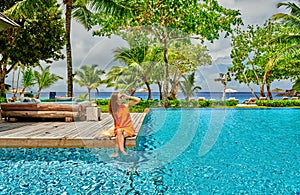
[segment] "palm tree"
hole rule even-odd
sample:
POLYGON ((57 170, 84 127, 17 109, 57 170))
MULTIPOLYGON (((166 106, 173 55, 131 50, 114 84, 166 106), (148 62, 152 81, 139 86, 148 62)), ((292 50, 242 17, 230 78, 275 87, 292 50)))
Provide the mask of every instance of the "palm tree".
POLYGON ((95 89, 98 93, 98 88, 103 82, 100 76, 106 72, 103 70, 97 69, 97 66, 99 66, 95 64, 91 66, 87 65, 84 65, 79 68, 82 70, 75 71, 75 75, 74 82, 79 84, 82 88, 82 86, 86 86, 88 90, 88 98, 90 101, 90 94, 91 90, 95 89), (76 78, 77 77, 79 78, 76 78))
MULTIPOLYGON (((296 47, 299 47, 300 43, 300 35, 299 31, 300 25, 300 7, 294 3, 290 2, 286 2, 282 3, 278 3, 277 6, 278 8, 284 6, 291 11, 289 12, 291 13, 282 13, 274 14, 271 18, 271 19, 276 20, 278 20, 282 22, 286 25, 292 27, 292 29, 296 29, 296 32, 291 32, 284 34, 283 39, 284 40, 288 41, 292 41, 296 43, 296 47)), ((295 84, 293 87, 299 85, 299 79, 300 78, 296 79, 295 84)), ((300 3, 300 0, 298 0, 299 1, 300 3)))
POLYGON ((41 70, 41 73, 37 71, 34 71, 34 77, 36 81, 36 84, 38 84, 38 90, 36 96, 36 98, 39 98, 42 89, 50 87, 52 85, 60 79, 64 79, 62 77, 55 74, 50 73, 50 66, 48 66, 45 68, 44 68, 41 66, 39 66, 41 70))
POLYGON ((201 87, 199 86, 195 86, 195 72, 192 73, 186 77, 187 76, 182 76, 184 80, 179 82, 179 85, 182 92, 185 95, 187 102, 190 98, 191 97, 195 95, 195 91, 197 90, 201 90, 201 87))
POLYGON ((136 91, 137 88, 141 86, 139 82, 139 80, 137 80, 134 74, 130 71, 128 67, 127 67, 113 66, 110 71, 106 74, 106 78, 105 83, 107 83, 107 87, 113 87, 116 89, 114 90, 122 89, 122 92, 128 92, 132 97, 136 91))
POLYGON ((63 0, 63 3, 66 7, 65 15, 66 21, 65 25, 66 31, 66 44, 67 66, 67 79, 68 87, 67 96, 72 97, 73 95, 73 76, 74 76, 72 68, 72 57, 71 40, 70 36, 71 32, 71 22, 72 16, 88 30, 91 30, 92 24, 91 17, 93 14, 91 10, 96 11, 102 11, 108 14, 119 14, 122 12, 123 8, 117 5, 114 1, 110 0, 63 0))
POLYGON ((30 87, 36 84, 34 79, 34 75, 32 69, 32 67, 28 67, 26 68, 22 71, 23 75, 23 81, 22 79, 23 85, 21 94, 23 97, 26 88, 30 87))
POLYGON ((297 79, 294 84, 293 86, 293 90, 297 92, 300 92, 300 79, 297 79))
POLYGON ((115 60, 125 63, 128 68, 127 72, 128 71, 134 76, 136 81, 141 85, 145 84, 147 88, 148 92, 148 100, 152 99, 152 92, 150 86, 152 82, 153 68, 154 62, 153 60, 155 56, 158 51, 154 48, 147 46, 142 46, 144 47, 126 48, 120 48, 116 50, 115 51, 115 60))
MULTIPOLYGON (((282 13, 274 14, 271 18, 274 20, 281 20, 286 24, 291 25, 289 26, 293 26, 296 28, 300 28, 300 7, 294 3, 289 2, 286 2, 282 3, 278 3, 277 6, 278 8, 284 6, 291 11, 289 12, 291 13, 282 13)), ((300 2, 299 0, 298 1, 300 2)))
POLYGON ((163 96, 162 89, 163 91, 163 86, 162 82, 164 79, 164 68, 163 70, 164 64, 163 65, 162 61, 155 63, 155 65, 153 67, 153 76, 152 74, 153 83, 156 83, 158 86, 158 88, 160 96, 160 100, 162 100, 163 96))
MULTIPOLYGON (((295 42, 299 47, 300 41, 300 35, 299 31, 300 25, 300 7, 294 3, 289 2, 286 2, 282 3, 278 3, 277 6, 278 8, 283 6, 287 9, 290 10, 290 13, 280 13, 274 14, 271 18, 271 19, 276 20, 284 24, 284 26, 288 27, 292 27, 287 30, 288 32, 283 34, 283 36, 279 37, 282 39, 278 41, 291 41, 295 42)), ((299 1, 300 3, 300 0, 298 0, 299 1)))
MULTIPOLYGON (((116 4, 114 1, 110 0, 63 0, 63 4, 66 6, 65 13, 65 28, 66 32, 65 36, 66 44, 67 69, 67 83, 68 87, 67 92, 67 96, 72 97, 73 95, 73 80, 74 75, 73 73, 72 58, 71 37, 70 39, 71 31, 71 22, 72 16, 88 30, 90 30, 92 26, 91 17, 93 14, 91 10, 96 11, 102 11, 108 14, 120 14, 124 9, 116 4)), ((18 2, 8 11, 13 14, 18 14, 22 15, 22 13, 31 11, 36 9, 42 3, 47 5, 48 0, 24 0, 18 2)))
POLYGON ((229 72, 225 73, 219 73, 219 76, 221 77, 214 79, 214 81, 221 82, 223 86, 223 88, 222 101, 226 100, 225 99, 226 91, 227 83, 232 80, 231 79, 229 72))

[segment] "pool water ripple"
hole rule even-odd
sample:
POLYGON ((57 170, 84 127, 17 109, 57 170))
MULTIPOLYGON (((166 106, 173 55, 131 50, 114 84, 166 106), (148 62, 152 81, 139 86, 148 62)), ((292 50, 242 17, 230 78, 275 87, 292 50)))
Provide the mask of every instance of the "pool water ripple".
POLYGON ((129 149, 129 155, 112 159, 107 156, 113 152, 113 149, 74 149, 18 149, 6 148, 0 149, 0 194, 201 194, 300 194, 300 188, 300 119, 300 109, 227 109, 223 110, 201 109, 184 109, 180 110, 172 109, 168 110, 152 109, 145 119, 137 145, 137 149, 129 149), (199 150, 209 128, 219 128, 221 124, 221 129, 211 149, 203 156, 199 156, 199 150), (212 118, 216 116, 211 112, 224 114, 217 125, 212 118), (172 152, 164 154, 163 150, 172 152))

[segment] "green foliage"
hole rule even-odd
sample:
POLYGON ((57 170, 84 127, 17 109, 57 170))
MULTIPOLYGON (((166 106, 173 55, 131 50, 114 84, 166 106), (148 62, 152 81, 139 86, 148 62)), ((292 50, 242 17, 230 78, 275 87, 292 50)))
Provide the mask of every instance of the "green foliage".
POLYGON ((297 91, 295 92, 300 92, 300 78, 298 78, 295 82, 293 86, 293 90, 297 91))
MULTIPOLYGON (((43 0, 38 2, 38 6, 31 6, 32 10, 26 9, 17 10, 15 6, 9 10, 5 10, 5 14, 16 21, 21 27, 8 29, 0 32, 0 53, 2 57, 0 60, 0 67, 2 74, 0 74, 0 84, 5 83, 5 76, 19 63, 23 64, 26 66, 31 66, 42 61, 50 63, 54 60, 58 60, 63 58, 63 54, 61 53, 64 43, 64 23, 61 17, 62 12, 58 10, 57 0, 43 0)), ((4 85, 1 85, 0 92, 4 92, 4 85)))
POLYGON ((203 100, 205 101, 201 100, 203 101, 198 101, 199 105, 199 107, 202 107, 200 108, 205 107, 203 108, 207 107, 211 107, 213 105, 213 101, 209 100, 203 100))
POLYGON ((290 33, 286 34, 282 37, 284 41, 288 40, 292 40, 297 42, 299 45, 299 39, 300 33, 299 29, 300 25, 300 6, 293 2, 283 2, 277 4, 277 7, 285 7, 288 11, 289 9, 290 13, 281 13, 275 14, 270 18, 273 20, 277 21, 283 25, 285 26, 289 26, 295 29, 298 29, 297 33, 290 33))
POLYGON ((0 97, 0 103, 6 103, 6 98, 2 97, 0 97))
MULTIPOLYGON (((116 0, 115 3, 123 8, 122 14, 116 14, 108 16, 106 12, 98 13, 95 18, 96 23, 100 25, 101 29, 93 33, 99 35, 109 35, 121 29, 128 29, 128 27, 138 27, 145 26, 145 30, 160 33, 154 35, 162 35, 164 28, 180 29, 180 31, 190 34, 195 34, 207 39, 212 40, 219 38, 219 31, 232 32, 232 25, 236 25, 241 23, 241 19, 236 16, 240 15, 239 11, 227 9, 219 5, 217 1, 213 0, 200 3, 197 1, 179 1, 175 0, 161 1, 156 1, 148 0, 144 1, 132 0, 125 1, 121 0, 116 0)), ((169 37, 178 37, 178 32, 169 32, 171 36, 169 37)))
MULTIPOLYGON (((167 108, 201 108, 227 106, 236 106, 238 102, 233 100, 219 101, 204 100, 200 101, 196 100, 188 100, 190 101, 184 100, 168 100, 168 103, 169 107, 167 108)), ((163 106, 162 101, 160 100, 141 100, 139 103, 134 106, 130 107, 130 112, 143 112, 147 108, 162 108, 163 106)), ((100 107, 102 112, 108 112, 108 103, 109 101, 105 99, 106 100, 97 100, 96 102, 99 107, 100 107)))
POLYGON ((90 91, 94 89, 95 90, 98 92, 98 88, 103 81, 102 82, 101 75, 105 73, 105 71, 103 70, 97 69, 98 65, 95 64, 91 66, 87 65, 84 65, 80 67, 80 70, 75 71, 75 78, 73 79, 75 83, 78 83, 81 87, 83 86, 87 87, 88 91, 88 98, 90 101, 90 91))
POLYGON ((257 100, 256 103, 258 106, 275 107, 285 107, 300 106, 300 100, 257 100))
POLYGON ((19 0, 1 0, 0 3, 0 12, 3 12, 8 9, 12 7, 15 3, 16 2, 19 0))
POLYGON ((27 88, 31 86, 35 85, 34 74, 32 68, 33 67, 29 67, 22 71, 23 77, 22 84, 23 82, 23 89, 24 91, 26 87, 27 88))
POLYGON ((49 87, 59 80, 59 79, 63 79, 62 77, 55 74, 50 73, 50 66, 48 66, 45 68, 44 69, 41 65, 40 67, 39 65, 41 72, 37 71, 34 71, 34 78, 38 86, 38 91, 36 97, 37 98, 39 98, 41 90, 49 87))
POLYGON ((105 99, 101 100, 103 99, 99 99, 97 100, 96 101, 96 102, 98 106, 103 105, 108 105, 109 100, 107 99, 105 99))
MULTIPOLYGON (((109 73, 109 78, 112 82, 109 84, 114 86, 116 89, 121 88, 131 94, 136 88, 146 85, 149 90, 152 82, 152 76, 156 70, 156 66, 157 62, 155 60, 156 56, 160 51, 156 47, 144 46, 136 46, 138 47, 126 48, 119 48, 115 50, 115 60, 116 60, 125 64, 124 68, 117 67, 113 67, 109 73), (115 74, 115 69, 119 69, 121 71, 117 71, 118 75, 115 74)), ((148 99, 151 99, 151 90, 148 94, 148 99)))
POLYGON ((126 1, 120 0, 116 0, 115 2, 118 6, 123 8, 122 14, 113 14, 108 16, 106 12, 100 12, 96 14, 94 20, 97 25, 102 26, 99 30, 92 32, 96 35, 105 36, 120 32, 122 30, 128 31, 128 29, 133 28, 148 32, 151 38, 152 37, 163 46, 164 72, 163 103, 166 108, 167 104, 167 97, 169 81, 169 72, 168 68, 169 64, 168 59, 168 49, 170 41, 175 39, 179 40, 183 39, 186 40, 195 35, 193 38, 197 38, 203 41, 206 39, 212 41, 219 38, 219 32, 222 31, 229 35, 232 31, 233 26, 243 23, 238 16, 240 15, 239 11, 227 9, 219 5, 216 0, 206 1, 180 1, 176 0, 160 1, 147 0, 143 1, 135 0, 130 0, 126 1))
MULTIPOLYGON (((267 21, 263 27, 256 26, 256 27, 250 25, 246 31, 237 30, 237 34, 233 37, 232 44, 233 48, 231 52, 231 57, 233 61, 233 66, 228 69, 235 76, 235 80, 247 84, 251 91, 250 83, 257 84, 260 88, 260 95, 264 97, 265 96, 264 91, 265 85, 270 90, 271 83, 276 80, 280 80, 289 78, 293 78, 297 75, 299 75, 299 48, 295 42, 291 41, 284 41, 280 38, 286 34, 292 33, 296 31, 295 29, 283 26, 280 24, 267 21)), ((269 95, 270 91, 268 91, 269 95)))
POLYGON ((184 80, 180 82, 179 81, 179 85, 181 89, 183 94, 185 95, 187 101, 190 97, 194 96, 196 90, 201 90, 201 87, 199 86, 195 86, 195 72, 192 72, 191 74, 186 77, 187 76, 183 76, 184 80))
POLYGON ((224 101, 220 100, 213 100, 215 101, 211 101, 211 105, 212 107, 227 106, 236 106, 238 103, 238 101, 232 100, 228 100, 224 101))
POLYGON ((53 99, 41 99, 41 102, 55 102, 57 100, 53 99))
POLYGON ((225 100, 226 90, 227 84, 230 80, 231 82, 231 77, 229 72, 225 73, 219 73, 219 78, 214 79, 214 81, 219 82, 221 82, 223 86, 223 90, 222 99, 220 100, 224 101, 225 100))

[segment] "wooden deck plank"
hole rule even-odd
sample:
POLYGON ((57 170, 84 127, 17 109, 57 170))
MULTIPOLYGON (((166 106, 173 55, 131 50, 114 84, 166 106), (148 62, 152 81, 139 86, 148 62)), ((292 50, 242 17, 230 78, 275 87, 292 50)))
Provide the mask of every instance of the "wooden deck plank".
POLYGON ((77 129, 76 128, 75 124, 71 123, 65 124, 59 123, 55 123, 53 126, 53 127, 52 131, 48 131, 47 136, 50 137, 48 136, 55 137, 63 137, 65 136, 65 132, 69 131, 73 129, 77 129))
POLYGON ((35 126, 35 127, 30 129, 31 131, 25 134, 27 135, 24 136, 29 137, 40 137, 47 136, 47 134, 53 131, 53 124, 52 124, 48 122, 46 124, 40 123, 39 126, 35 126))
MULTIPOLYGON (((101 113, 101 121, 77 121, 69 123, 63 122, 18 122, 12 123, 0 120, 0 147, 64 147, 62 148, 71 147, 86 147, 90 148, 95 147, 115 147, 115 138, 101 137, 96 137, 96 134, 100 131, 113 128, 114 127, 113 118, 107 113, 101 113)), ((132 113, 131 115, 134 126, 138 134, 144 119, 146 115, 145 113, 132 113)), ((135 147, 136 137, 126 139, 126 147, 135 147)))
MULTIPOLYGON (((10 127, 5 129, 5 131, 2 131, 0 134, 0 136, 19 136, 26 135, 28 133, 32 132, 32 130, 37 129, 41 129, 40 124, 40 122, 36 123, 18 123, 20 124, 14 123, 9 123, 11 124, 10 127)), ((2 125, 1 128, 2 130, 2 125)), ((46 123, 45 124, 46 126, 46 123)))
MULTIPOLYGON (((15 136, 22 137, 27 137, 42 136, 48 132, 53 132, 55 121, 53 125, 53 123, 45 122, 47 123, 38 123, 37 125, 31 124, 33 125, 28 125, 28 126, 15 129, 16 130, 8 135, 10 137, 17 137, 15 136), (24 129, 25 128, 27 129, 24 129)), ((57 124, 56 126, 58 126, 57 124)))

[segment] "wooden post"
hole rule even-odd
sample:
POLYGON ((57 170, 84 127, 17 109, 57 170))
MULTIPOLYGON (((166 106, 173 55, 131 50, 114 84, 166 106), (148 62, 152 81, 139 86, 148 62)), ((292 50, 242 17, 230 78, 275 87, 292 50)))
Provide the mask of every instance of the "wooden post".
POLYGON ((65 122, 72 122, 73 120, 73 118, 71 117, 65 117, 65 122))
POLYGON ((100 115, 98 107, 86 107, 86 120, 91 121, 95 121, 99 120, 100 116, 98 115, 100 115))

